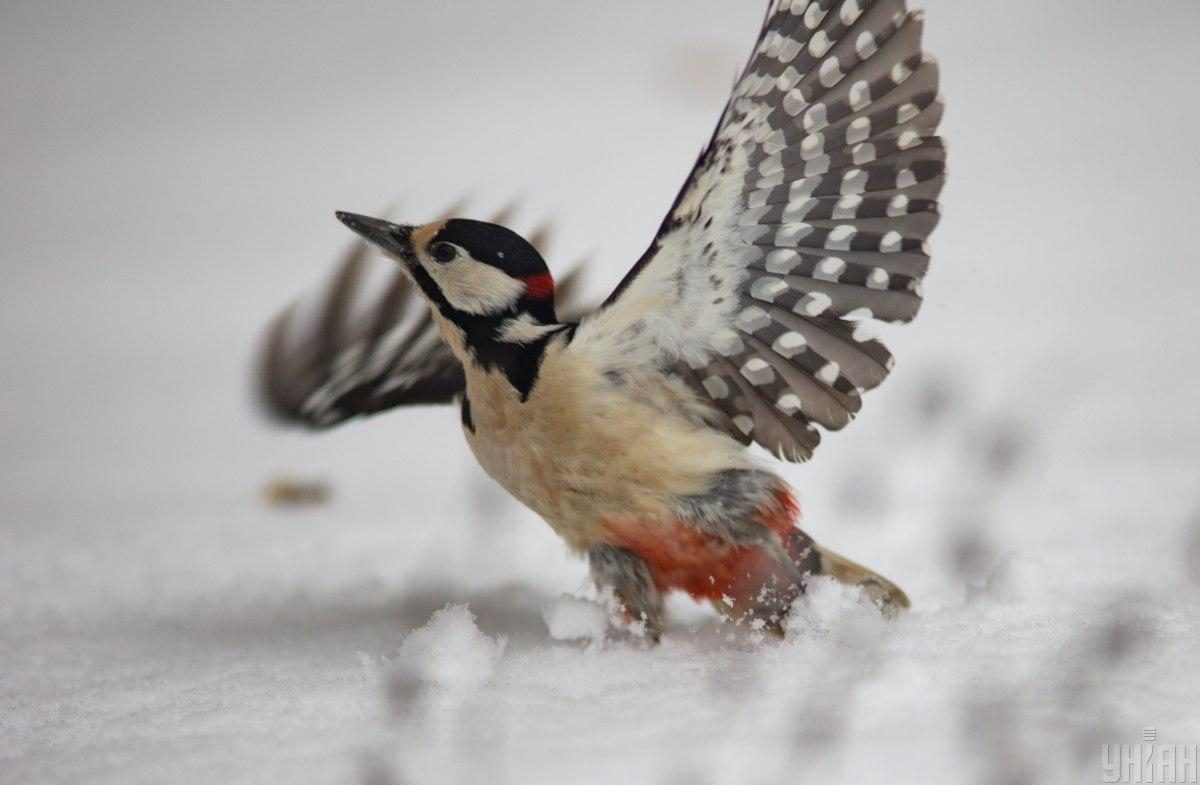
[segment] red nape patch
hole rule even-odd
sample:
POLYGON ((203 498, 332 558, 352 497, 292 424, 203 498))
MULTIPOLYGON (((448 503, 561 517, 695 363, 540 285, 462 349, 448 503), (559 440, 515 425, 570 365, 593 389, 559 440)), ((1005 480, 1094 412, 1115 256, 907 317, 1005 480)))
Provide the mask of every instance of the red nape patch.
MULTIPOLYGON (((631 550, 646 562, 659 590, 678 589, 698 599, 721 601, 726 597, 739 600, 751 597, 774 576, 782 577, 774 559, 758 547, 738 547, 702 532, 685 521, 605 522, 604 526, 611 544, 631 550)), ((759 521, 783 535, 792 530, 798 514, 798 505, 789 490, 782 488, 775 493, 775 502, 759 510, 759 521)))
POLYGON ((530 299, 539 300, 547 298, 553 295, 554 291, 554 284, 552 276, 549 272, 544 272, 522 277, 521 278, 525 285, 525 291, 524 296, 530 299))

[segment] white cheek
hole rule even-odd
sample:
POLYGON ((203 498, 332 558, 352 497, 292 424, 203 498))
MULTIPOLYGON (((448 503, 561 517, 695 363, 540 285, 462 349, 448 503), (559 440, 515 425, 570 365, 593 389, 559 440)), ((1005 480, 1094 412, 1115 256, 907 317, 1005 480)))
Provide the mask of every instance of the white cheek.
POLYGON ((494 267, 469 259, 460 259, 443 264, 422 259, 421 262, 452 306, 464 312, 480 315, 500 312, 513 306, 524 293, 524 283, 511 277, 494 267))

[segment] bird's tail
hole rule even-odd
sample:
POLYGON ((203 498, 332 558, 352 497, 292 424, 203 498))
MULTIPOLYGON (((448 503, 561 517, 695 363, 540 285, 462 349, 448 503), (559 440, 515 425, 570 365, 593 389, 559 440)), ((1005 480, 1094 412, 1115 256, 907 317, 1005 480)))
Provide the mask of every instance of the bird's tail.
POLYGON ((911 605, 909 599, 903 590, 887 578, 822 546, 812 543, 812 547, 818 555, 820 563, 819 574, 831 576, 840 582, 848 585, 861 587, 866 595, 878 606, 883 614, 889 618, 895 615, 902 609, 908 609, 911 605))

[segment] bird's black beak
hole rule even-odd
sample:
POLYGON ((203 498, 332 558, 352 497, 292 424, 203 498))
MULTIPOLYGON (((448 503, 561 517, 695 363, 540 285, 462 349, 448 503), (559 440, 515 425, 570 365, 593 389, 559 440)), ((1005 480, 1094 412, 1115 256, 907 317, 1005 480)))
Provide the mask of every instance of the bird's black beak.
POLYGON ((414 227, 394 224, 383 220, 352 213, 338 211, 335 216, 351 230, 388 253, 406 262, 415 260, 415 256, 411 244, 411 235, 414 227))

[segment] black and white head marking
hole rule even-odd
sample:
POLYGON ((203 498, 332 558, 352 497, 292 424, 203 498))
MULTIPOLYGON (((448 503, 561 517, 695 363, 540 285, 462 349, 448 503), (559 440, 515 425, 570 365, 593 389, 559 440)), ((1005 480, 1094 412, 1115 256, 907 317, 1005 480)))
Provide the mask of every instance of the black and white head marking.
POLYGON ((553 300, 553 281, 542 257, 528 241, 503 226, 458 218, 418 227, 404 227, 361 216, 339 213, 340 220, 400 262, 430 303, 444 319, 460 331, 469 358, 487 370, 501 370, 524 401, 532 391, 547 341, 566 326, 557 323, 553 300))

